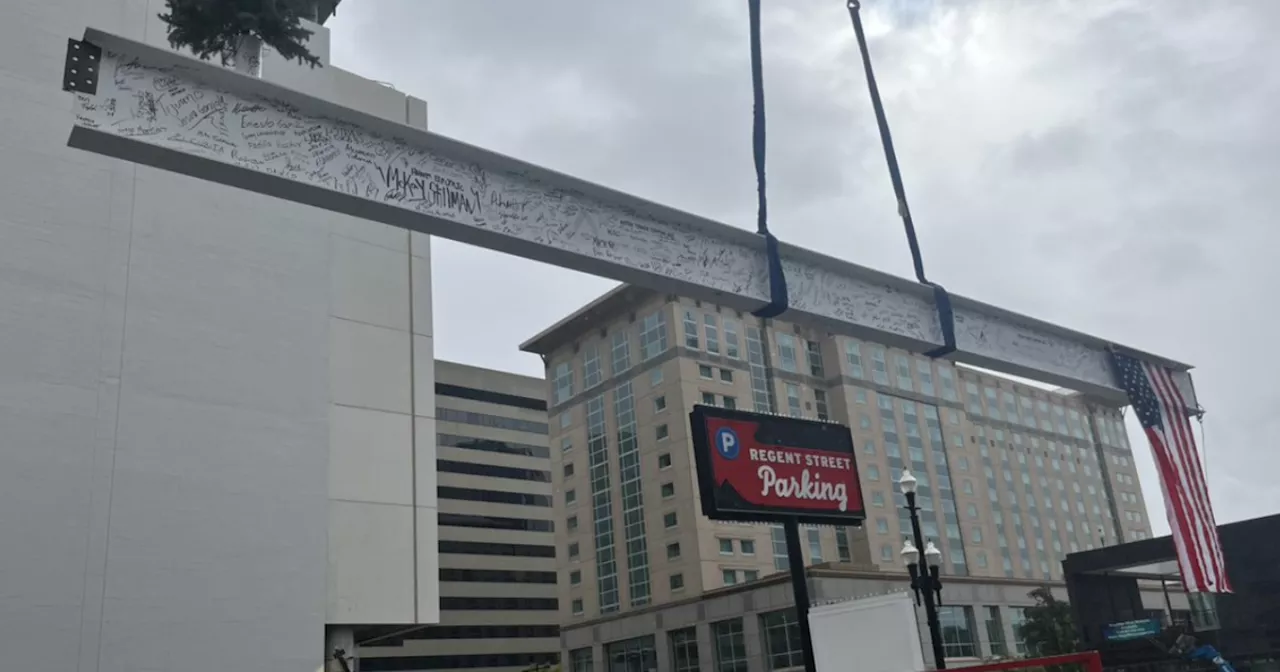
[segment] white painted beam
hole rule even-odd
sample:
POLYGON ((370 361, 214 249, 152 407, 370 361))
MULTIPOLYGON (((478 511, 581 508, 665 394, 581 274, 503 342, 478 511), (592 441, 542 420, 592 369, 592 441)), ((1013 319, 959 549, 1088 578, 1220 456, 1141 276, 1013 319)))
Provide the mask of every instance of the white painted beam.
MULTIPOLYGON (((104 49, 95 93, 77 93, 70 146, 614 279, 749 310, 768 303, 769 291, 763 241, 751 232, 684 213, 424 131, 382 120, 208 63, 89 28, 84 41, 104 49)), ((920 352, 938 348, 943 339, 930 289, 917 283, 785 244, 781 246, 791 305, 785 319, 920 352)), ((1106 353, 1109 342, 955 295, 956 361, 1069 387, 1121 405, 1128 400, 1115 386, 1106 353)), ((1188 366, 1123 347, 1127 352, 1186 371, 1188 366)), ((1189 374, 1183 374, 1183 394, 1194 404, 1189 374)))

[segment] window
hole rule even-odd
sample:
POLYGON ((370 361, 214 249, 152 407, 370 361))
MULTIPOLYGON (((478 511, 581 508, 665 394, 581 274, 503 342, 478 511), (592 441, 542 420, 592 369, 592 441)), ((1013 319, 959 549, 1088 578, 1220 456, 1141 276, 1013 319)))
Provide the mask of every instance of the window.
POLYGON ((733 370, 726 368, 720 368, 720 379, 722 382, 731 383, 733 382, 733 370))
POLYGON ((806 530, 811 564, 818 564, 823 562, 821 540, 820 531, 815 528, 810 528, 806 530))
POLYGON ((664 376, 662 368, 660 366, 651 370, 650 375, 650 383, 651 387, 656 387, 663 382, 664 376))
POLYGON ((988 566, 988 560, 985 552, 980 551, 977 556, 977 566, 982 569, 986 569, 988 566))
POLYGON ((722 396, 722 406, 727 409, 736 409, 737 405, 736 398, 729 396, 722 396))
POLYGON ((553 381, 554 399, 554 404, 561 404, 567 402, 573 393, 573 371, 570 362, 562 362, 555 366, 553 381))
POLYGON ((741 552, 745 555, 754 555, 755 551, 754 540, 744 539, 740 541, 741 552))
MULTIPOLYGON (((572 410, 566 410, 558 416, 559 425, 561 429, 565 429, 572 425, 572 410)), ((442 411, 447 409, 438 409, 442 411)))
POLYGON ((653 399, 654 411, 655 413, 664 411, 668 407, 664 395, 659 395, 653 399))
POLYGON ((664 527, 669 529, 678 526, 678 518, 676 512, 669 512, 663 515, 664 527))
POLYGON ((649 672, 657 669, 658 663, 654 635, 648 635, 605 644, 604 649, 606 668, 610 670, 635 670, 641 672, 649 672))
POLYGON ((1016 654, 1020 656, 1035 655, 1029 648, 1022 633, 1023 627, 1027 619, 1025 607, 1010 607, 1012 632, 1014 636, 1014 649, 1016 654))
POLYGON ((902 389, 909 391, 913 389, 910 364, 909 358, 904 355, 896 355, 895 360, 897 377, 897 386, 902 389))
POLYGON ((867 404, 867 398, 866 391, 862 389, 855 389, 855 403, 862 405, 867 404))
POLYGON ((704 317, 706 348, 706 352, 713 354, 720 354, 720 345, 717 321, 716 315, 711 314, 706 314, 704 317))
POLYGON ((978 510, 975 504, 969 503, 966 508, 966 514, 969 518, 974 519, 978 518, 978 510))
POLYGON ((999 607, 995 606, 983 606, 985 626, 990 646, 990 656, 1004 657, 1008 655, 1008 648, 1006 643, 1005 634, 999 607))
POLYGON ((784 528, 780 525, 773 525, 771 528, 771 543, 775 569, 781 571, 789 569, 789 558, 785 532, 784 528))
POLYGON ((829 420, 829 412, 826 393, 821 390, 814 390, 815 406, 816 416, 821 420, 829 420))
POLYGON ((642 319, 641 327, 640 342, 642 354, 642 361, 647 361, 667 350, 666 318, 664 311, 660 310, 642 319))
POLYGON ((711 629, 715 655, 715 672, 747 672, 748 668, 747 648, 745 642, 743 623, 741 617, 713 623, 711 629))
POLYGON ((683 320, 684 342, 685 346, 692 349, 699 349, 698 324, 695 314, 690 310, 685 310, 683 320))
POLYGON ((867 466, 867 477, 869 481, 880 481, 880 474, 878 465, 871 464, 867 466))
MULTIPOLYGON (((962 471, 969 471, 969 462, 967 457, 963 456, 956 457, 956 464, 958 468, 962 471)), ((959 435, 955 437, 960 439, 960 443, 963 443, 963 437, 959 435)))
POLYGON ((698 368, 699 376, 704 379, 714 379, 714 372, 711 366, 705 365, 699 365, 698 368))
POLYGON ((802 416, 800 393, 799 386, 793 383, 786 383, 785 386, 788 405, 788 411, 791 416, 798 417, 802 416))
POLYGON ((942 384, 942 395, 945 400, 952 401, 957 401, 957 394, 952 369, 944 365, 940 365, 938 371, 939 377, 942 384))
POLYGON ((568 545, 567 550, 567 554, 570 559, 577 559, 580 555, 580 546, 578 542, 573 542, 568 545))
POLYGON ((571 604, 572 604, 572 614, 576 616, 584 614, 583 599, 574 599, 571 604))
POLYGON ((671 457, 669 453, 663 453, 658 455, 658 464, 660 469, 665 469, 671 467, 672 463, 671 457))
POLYGON ((892 562, 894 559, 894 550, 891 544, 883 544, 881 547, 881 560, 887 562, 892 562))
POLYGON ((858 341, 851 339, 845 343, 845 356, 849 371, 850 376, 857 379, 862 379, 864 376, 861 353, 860 349, 861 345, 858 341))
POLYGON ((974 490, 972 484, 972 482, 967 479, 963 480, 963 490, 964 494, 969 495, 974 495, 974 490))
MULTIPOLYGON (((545 423, 460 410, 445 408, 437 408, 437 419, 444 421, 532 433, 547 434, 550 427, 545 423)), ((496 450, 493 452, 512 452, 503 450, 496 450)))
POLYGON ((733 542, 731 539, 718 539, 719 549, 719 553, 722 555, 733 555, 734 551, 733 542))
MULTIPOLYGON (((564 436, 561 440, 561 447, 562 453, 567 453, 572 451, 573 447, 572 437, 564 436)), ((441 440, 438 445, 446 445, 441 440)))
POLYGON ((589 389, 601 383, 603 378, 599 353, 599 348, 597 344, 593 344, 584 349, 584 389, 589 389))
POLYGON ((875 490, 872 494, 872 503, 873 507, 879 508, 883 508, 885 506, 885 502, 883 493, 875 490))
POLYGON ((874 344, 871 348, 872 369, 873 379, 876 383, 883 385, 888 385, 888 374, 884 348, 874 344))
POLYGON ((825 376, 820 346, 817 342, 810 341, 806 341, 806 352, 810 375, 820 378, 825 376))
POLYGON ((612 361, 612 373, 615 375, 622 373, 630 368, 630 345, 628 332, 624 331, 618 331, 613 336, 612 349, 611 353, 612 361))
POLYGON ((581 585, 581 570, 574 570, 569 573, 569 581, 570 585, 581 585))
POLYGON ((666 555, 669 560, 679 558, 681 554, 681 550, 679 542, 672 542, 666 546, 666 555))
MULTIPOLYGON (((672 672, 700 672, 696 630, 693 626, 683 629, 671 631, 669 635, 669 644, 672 657, 672 672)), ((710 336, 707 337, 710 345, 710 336)))
POLYGON ((924 359, 920 359, 916 361, 917 374, 920 381, 920 392, 926 395, 933 396, 935 395, 931 361, 924 359))
POLYGON ((740 357, 738 330, 738 323, 734 319, 725 318, 723 322, 724 331, 725 351, 726 356, 736 359, 740 357))
POLYGON ((798 372, 797 352, 796 337, 790 334, 777 333, 776 338, 779 357, 779 366, 784 370, 790 372, 798 372))
POLYGON ((979 657, 972 607, 968 606, 943 606, 938 608, 938 615, 941 628, 945 655, 950 658, 955 657, 979 657))
POLYGON ((982 543, 982 528, 977 526, 971 527, 971 537, 970 541, 973 543, 982 543))
POLYGON ((793 608, 760 615, 760 628, 765 644, 765 669, 771 671, 803 666, 803 645, 798 621, 793 608))
POLYGON ((758 570, 743 570, 743 579, 745 582, 749 582, 757 580, 759 578, 759 574, 758 570))
POLYGON ((701 395, 701 400, 704 405, 709 405, 713 406, 716 405, 716 395, 712 393, 704 392, 701 395))
POLYGON ((590 647, 574 650, 569 652, 569 668, 566 672, 594 672, 594 666, 592 654, 592 649, 590 647))
POLYGON ((848 535, 847 528, 843 527, 837 527, 835 535, 836 537, 837 555, 840 562, 851 562, 851 554, 848 535))
POLYGON ((566 527, 568 531, 572 532, 578 530, 578 516, 574 515, 570 516, 566 519, 566 527))
POLYGON ((672 497, 675 495, 675 490, 674 483, 665 483, 661 485, 661 495, 664 499, 672 497))
POLYGON ((661 424, 655 427, 655 438, 660 441, 668 438, 669 434, 669 429, 667 424, 661 424))
POLYGON ((883 517, 877 517, 876 520, 876 524, 877 532, 883 534, 887 534, 889 531, 889 527, 887 519, 883 517))
POLYGON ((576 490, 572 489, 567 489, 564 494, 565 502, 567 504, 572 504, 576 503, 576 490))
POLYGON ((669 587, 672 592, 684 589, 684 582, 682 574, 677 573, 669 576, 669 587))

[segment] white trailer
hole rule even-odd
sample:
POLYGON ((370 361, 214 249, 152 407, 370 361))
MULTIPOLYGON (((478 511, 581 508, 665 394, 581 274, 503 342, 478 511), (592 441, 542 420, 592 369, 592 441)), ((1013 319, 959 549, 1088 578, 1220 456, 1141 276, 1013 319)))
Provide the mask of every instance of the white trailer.
POLYGON ((810 610, 809 618, 817 672, 923 672, 926 668, 915 610, 909 593, 901 592, 813 606, 810 610))

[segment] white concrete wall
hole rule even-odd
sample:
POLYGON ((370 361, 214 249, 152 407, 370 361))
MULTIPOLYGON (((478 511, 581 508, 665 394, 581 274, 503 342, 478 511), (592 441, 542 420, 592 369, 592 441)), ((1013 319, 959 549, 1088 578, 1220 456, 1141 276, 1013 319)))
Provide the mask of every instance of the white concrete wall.
MULTIPOLYGON (((0 27, 0 317, 0 653, 6 670, 128 672, 319 669, 326 623, 406 623, 438 620, 429 245, 426 238, 386 227, 66 149, 71 100, 58 87, 68 37, 80 37, 86 24, 163 45, 162 0, 9 0, 0 27)), ((425 125, 426 104, 333 68, 306 70, 275 61, 265 63, 265 77, 390 118, 425 125)), ((327 51, 323 31, 315 50, 327 51)))

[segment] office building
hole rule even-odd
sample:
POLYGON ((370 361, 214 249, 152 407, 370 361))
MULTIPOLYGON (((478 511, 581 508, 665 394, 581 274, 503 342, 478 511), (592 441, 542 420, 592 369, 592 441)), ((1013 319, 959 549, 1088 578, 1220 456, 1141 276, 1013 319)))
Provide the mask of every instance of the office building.
MULTIPOLYGON (((0 29, 0 344, 0 539, 0 647, 6 668, 35 672, 319 670, 327 651, 350 646, 353 628, 371 624, 411 626, 438 622, 434 392, 429 241, 427 236, 67 148, 73 100, 59 85, 70 38, 80 39, 88 26, 167 49, 162 0, 11 0, 0 29)), ((327 67, 312 69, 266 54, 263 78, 398 123, 426 127, 426 102, 328 64, 329 36, 325 26, 309 22, 311 49, 327 67)), ((317 3, 322 22, 336 2, 317 3)))
POLYGON ((896 568, 903 538, 911 530, 894 481, 905 466, 917 476, 924 531, 944 552, 944 572, 958 576, 1062 580, 1060 560, 1069 552, 1145 537, 1150 529, 1119 410, 1068 392, 1050 390, 873 343, 813 331, 779 320, 763 326, 759 319, 712 304, 622 285, 529 340, 522 349, 542 355, 546 363, 558 545, 562 548, 561 609, 565 624, 674 600, 761 577, 787 568, 785 540, 779 527, 717 523, 700 516, 687 422, 687 410, 698 403, 829 419, 852 427, 868 516, 863 528, 810 528, 802 531, 807 563, 832 562, 885 569, 896 568))
POLYGON ((440 585, 440 625, 421 628, 384 627, 359 633, 361 670, 522 670, 538 664, 555 664, 559 651, 556 549, 551 514, 552 490, 544 380, 438 360, 435 364, 440 585))

